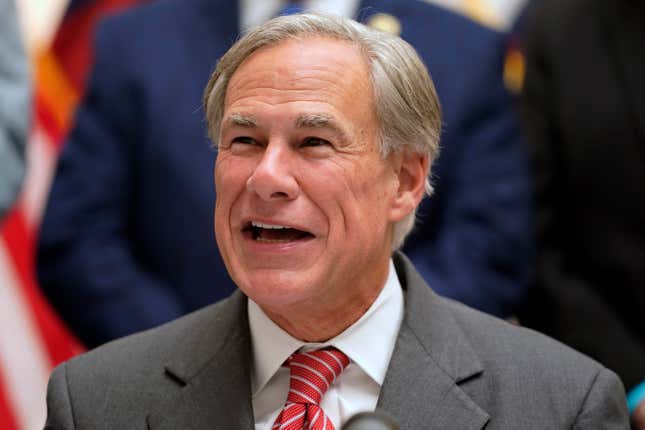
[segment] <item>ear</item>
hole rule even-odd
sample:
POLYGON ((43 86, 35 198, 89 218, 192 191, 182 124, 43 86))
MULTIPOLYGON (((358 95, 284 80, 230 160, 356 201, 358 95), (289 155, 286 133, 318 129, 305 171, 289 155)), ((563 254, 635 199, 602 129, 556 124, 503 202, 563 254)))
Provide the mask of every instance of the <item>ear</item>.
POLYGON ((390 221, 397 222, 403 219, 408 215, 413 212, 420 202, 424 195, 425 189, 425 183, 428 173, 429 159, 427 155, 409 152, 396 155, 397 160, 393 160, 398 178, 398 189, 390 207, 390 221))

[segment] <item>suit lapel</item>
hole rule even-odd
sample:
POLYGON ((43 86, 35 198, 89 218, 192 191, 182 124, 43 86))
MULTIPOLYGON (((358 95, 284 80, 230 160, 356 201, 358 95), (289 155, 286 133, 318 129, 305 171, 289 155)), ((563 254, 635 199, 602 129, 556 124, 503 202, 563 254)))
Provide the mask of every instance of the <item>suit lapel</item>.
POLYGON ((427 286, 408 260, 400 254, 396 254, 395 261, 400 280, 406 291, 406 312, 380 396, 377 408, 385 411, 394 417, 403 429, 441 429, 445 428, 482 429, 490 417, 458 386, 462 381, 476 379, 483 371, 483 367, 464 334, 453 319, 451 312, 427 286))
POLYGON ((250 379, 251 351, 245 297, 237 291, 230 299, 218 305, 219 311, 211 320, 196 326, 191 338, 180 342, 173 357, 168 360, 164 369, 169 387, 165 389, 169 394, 148 417, 148 425, 151 430, 178 429, 204 430, 222 427, 252 430, 254 426, 250 387, 250 379))

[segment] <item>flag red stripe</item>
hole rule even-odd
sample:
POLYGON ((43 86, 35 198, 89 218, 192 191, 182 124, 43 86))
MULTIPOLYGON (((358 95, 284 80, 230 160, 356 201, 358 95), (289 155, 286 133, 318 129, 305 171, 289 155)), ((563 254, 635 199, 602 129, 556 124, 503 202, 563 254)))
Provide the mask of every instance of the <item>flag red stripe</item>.
POLYGON ((40 91, 36 90, 35 99, 34 114, 37 124, 44 129, 49 138, 48 140, 57 150, 61 147, 64 134, 63 130, 60 128, 51 111, 51 107, 46 106, 41 94, 40 91))
POLYGON ((18 430, 16 419, 13 414, 9 403, 7 393, 6 395, 5 385, 2 373, 2 369, 0 369, 0 425, 3 430, 18 430))
POLYGON ((6 217, 2 235, 6 244, 7 252, 15 270, 21 287, 18 293, 22 295, 32 311, 31 316, 39 332, 41 339, 50 359, 50 363, 54 366, 67 359, 79 353, 82 349, 80 345, 67 330, 59 318, 53 311, 45 299, 37 286, 35 278, 34 255, 34 234, 28 227, 21 211, 14 210, 6 217))

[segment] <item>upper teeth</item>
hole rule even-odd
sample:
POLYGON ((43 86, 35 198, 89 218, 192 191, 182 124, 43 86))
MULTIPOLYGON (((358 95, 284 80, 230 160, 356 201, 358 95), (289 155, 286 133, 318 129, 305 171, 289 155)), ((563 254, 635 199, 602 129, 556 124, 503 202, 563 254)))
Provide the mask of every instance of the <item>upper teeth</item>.
POLYGON ((266 224, 255 221, 252 221, 251 224, 254 227, 268 229, 281 229, 290 228, 285 226, 279 225, 266 224))

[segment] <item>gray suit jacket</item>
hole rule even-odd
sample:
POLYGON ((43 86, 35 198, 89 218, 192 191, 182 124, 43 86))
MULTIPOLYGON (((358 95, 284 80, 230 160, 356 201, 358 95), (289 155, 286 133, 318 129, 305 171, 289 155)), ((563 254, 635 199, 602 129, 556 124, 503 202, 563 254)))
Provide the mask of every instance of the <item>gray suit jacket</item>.
MULTIPOLYGON (((403 429, 580 429, 628 429, 624 390, 617 377, 597 363, 545 336, 509 324, 438 296, 430 290, 407 259, 398 253, 394 258, 398 275, 405 292, 405 316, 377 406, 394 417, 403 429)), ((48 416, 46 429, 254 429, 250 387, 251 348, 245 297, 237 291, 230 298, 155 329, 112 342, 59 366, 52 375, 48 390, 48 416)))

